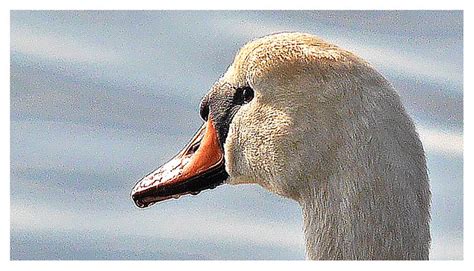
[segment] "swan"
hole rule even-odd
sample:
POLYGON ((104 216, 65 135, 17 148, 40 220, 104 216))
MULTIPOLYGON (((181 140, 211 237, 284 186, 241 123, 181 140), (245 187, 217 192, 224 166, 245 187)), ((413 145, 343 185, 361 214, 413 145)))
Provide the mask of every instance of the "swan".
POLYGON ((144 208, 157 202, 190 194, 195 194, 222 184, 257 184, 274 193, 298 201, 302 211, 307 260, 425 260, 429 259, 430 235, 430 190, 424 151, 413 123, 402 105, 398 95, 388 81, 365 61, 352 53, 311 34, 290 32, 273 34, 251 41, 241 48, 226 72, 212 87, 201 101, 200 113, 204 123, 186 147, 167 163, 144 177, 133 187, 131 196, 137 207, 144 208))

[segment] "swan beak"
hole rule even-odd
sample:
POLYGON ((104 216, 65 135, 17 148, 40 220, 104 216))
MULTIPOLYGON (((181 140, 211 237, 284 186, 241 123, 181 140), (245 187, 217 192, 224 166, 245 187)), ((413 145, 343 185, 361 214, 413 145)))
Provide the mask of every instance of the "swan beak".
POLYGON ((187 146, 171 160, 139 181, 132 190, 131 196, 137 207, 144 208, 149 206, 157 202, 173 198, 178 198, 183 195, 190 194, 198 194, 201 190, 211 189, 223 183, 228 176, 225 171, 224 158, 224 154, 218 138, 217 132, 211 117, 198 131, 187 146))

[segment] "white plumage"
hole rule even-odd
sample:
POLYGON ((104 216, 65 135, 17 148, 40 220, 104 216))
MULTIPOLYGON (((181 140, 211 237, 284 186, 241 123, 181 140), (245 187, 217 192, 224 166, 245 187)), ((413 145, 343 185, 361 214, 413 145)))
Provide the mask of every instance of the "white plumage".
POLYGON ((239 110, 232 121, 224 148, 226 169, 230 176, 227 182, 231 184, 256 183, 277 194, 296 200, 302 209, 308 259, 428 259, 430 240, 430 193, 424 152, 412 121, 404 109, 397 94, 388 82, 366 62, 349 52, 311 35, 300 33, 283 33, 269 36, 250 42, 242 48, 221 80, 236 86, 250 85, 255 90, 255 98, 239 110))

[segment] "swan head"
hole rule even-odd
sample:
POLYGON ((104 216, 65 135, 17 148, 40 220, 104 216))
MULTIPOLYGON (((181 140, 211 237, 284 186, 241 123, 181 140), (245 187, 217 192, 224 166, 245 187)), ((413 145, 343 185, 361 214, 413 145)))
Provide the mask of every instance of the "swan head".
POLYGON ((258 184, 274 193, 299 201, 303 192, 311 188, 315 182, 331 174, 337 163, 336 149, 347 132, 339 123, 351 117, 351 112, 359 111, 362 102, 354 98, 370 84, 377 85, 384 84, 384 79, 364 61, 351 53, 312 35, 301 33, 280 33, 254 40, 242 47, 226 72, 203 98, 201 104, 201 115, 205 123, 187 146, 171 161, 146 176, 133 187, 132 196, 138 207, 145 207, 155 202, 188 194, 194 194, 221 184, 258 184))
POLYGON ((347 51, 309 34, 297 33, 282 33, 268 36, 249 42, 237 54, 233 62, 225 73, 202 99, 200 112, 205 123, 187 146, 172 160, 137 183, 132 192, 132 197, 138 207, 145 207, 159 201, 194 193, 223 184, 258 184, 272 192, 299 202, 302 208, 308 259, 428 259, 430 239, 429 221, 430 193, 424 151, 414 126, 395 91, 383 77, 362 59, 347 51))
POLYGON ((254 93, 254 99, 239 108, 229 126, 229 130, 224 146, 226 172, 230 175, 228 184, 256 183, 277 194, 299 201, 305 191, 311 190, 319 179, 324 179, 334 167, 336 146, 341 142, 338 120, 342 113, 340 109, 348 99, 358 88, 357 83, 364 79, 364 85, 378 75, 365 62, 351 53, 312 35, 300 33, 281 33, 258 39, 247 44, 237 54, 233 63, 217 84, 229 84, 238 88, 251 88, 254 93), (361 79, 362 73, 366 78, 361 79))

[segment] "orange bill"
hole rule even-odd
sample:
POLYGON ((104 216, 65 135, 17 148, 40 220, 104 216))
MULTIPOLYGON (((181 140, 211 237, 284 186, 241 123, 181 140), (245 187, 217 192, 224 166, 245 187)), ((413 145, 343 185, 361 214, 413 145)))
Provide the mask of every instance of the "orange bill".
POLYGON ((183 195, 188 194, 196 194, 205 189, 211 189, 223 183, 228 176, 225 171, 224 160, 224 154, 218 136, 217 131, 213 123, 212 119, 209 119, 198 131, 187 146, 171 160, 156 170, 146 176, 136 184, 132 191, 132 198, 137 206, 141 208, 147 207, 157 202, 173 198, 178 198, 183 195))

